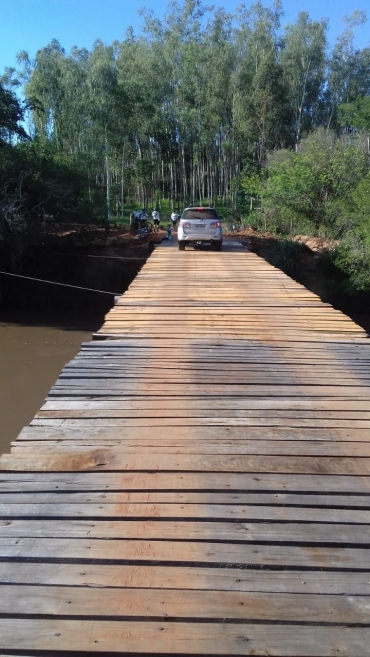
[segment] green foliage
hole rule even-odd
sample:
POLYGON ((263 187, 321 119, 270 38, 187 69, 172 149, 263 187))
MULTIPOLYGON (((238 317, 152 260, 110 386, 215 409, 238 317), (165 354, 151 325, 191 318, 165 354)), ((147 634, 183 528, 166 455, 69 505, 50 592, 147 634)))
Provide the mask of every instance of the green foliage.
POLYGON ((256 199, 260 199, 264 187, 264 183, 267 178, 267 169, 260 166, 255 162, 251 160, 244 161, 242 172, 240 176, 240 187, 245 193, 247 197, 252 197, 256 199))
POLYGON ((10 85, 23 80, 33 119, 35 133, 53 142, 58 152, 72 156, 89 180, 90 189, 99 188, 105 193, 107 217, 113 211, 122 214, 127 201, 146 205, 155 199, 158 189, 171 200, 171 204, 193 202, 205 197, 210 204, 220 196, 224 205, 237 206, 238 188, 231 189, 231 181, 238 179, 242 160, 251 157, 263 166, 270 150, 294 144, 296 101, 292 99, 293 88, 290 82, 299 40, 305 53, 310 53, 311 61, 301 74, 305 76, 305 89, 301 115, 309 115, 317 104, 321 88, 321 63, 325 48, 325 26, 300 17, 298 27, 290 26, 284 40, 281 28, 282 6, 278 0, 267 8, 259 1, 231 16, 223 10, 204 6, 200 0, 185 0, 170 4, 162 22, 146 9, 142 11, 144 38, 137 38, 130 29, 124 40, 108 46, 97 40, 91 51, 75 48, 67 55, 56 39, 38 51, 33 62, 24 52, 19 54, 20 72, 8 71, 5 77, 10 85))
POLYGON ((24 117, 24 111, 19 100, 17 98, 14 93, 7 89, 0 83, 0 146, 6 142, 11 142, 14 136, 16 136, 22 139, 27 139, 28 137, 24 129, 20 124, 24 117))
POLYGON ((288 88, 287 99, 290 103, 293 120, 291 126, 294 133, 294 142, 298 143, 302 135, 306 135, 313 128, 319 124, 320 119, 319 114, 320 102, 325 84, 326 46, 326 39, 327 21, 323 20, 319 22, 311 20, 307 12, 300 12, 295 24, 285 26, 285 46, 281 55, 284 77, 288 88))
POLYGON ((16 269, 17 264, 31 237, 44 228, 45 223, 53 220, 85 222, 93 220, 99 207, 99 199, 95 196, 93 205, 87 194, 87 182, 82 173, 77 169, 76 164, 70 157, 54 152, 52 144, 45 139, 36 139, 32 142, 20 143, 14 146, 4 144, 0 149, 0 242, 7 253, 12 269, 16 269))
POLYGON ((253 216, 253 222, 251 215, 256 215, 256 210, 261 208, 261 197, 264 185, 267 178, 267 169, 261 166, 255 161, 250 159, 243 162, 243 168, 238 180, 235 181, 237 193, 236 198, 236 207, 246 224, 251 225, 251 223, 258 224, 257 216, 253 216))
POLYGON ((356 289, 369 289, 370 285, 370 172, 366 177, 359 182, 347 201, 344 211, 346 218, 346 224, 347 228, 343 233, 342 238, 335 254, 335 262, 338 267, 349 276, 349 280, 356 289))
POLYGON ((268 179, 262 194, 264 211, 275 217, 278 225, 283 215, 288 213, 290 220, 290 233, 298 232, 294 220, 303 221, 315 233, 336 234, 342 211, 341 203, 354 188, 367 171, 367 155, 360 150, 357 143, 346 137, 338 139, 324 131, 319 130, 302 142, 297 153, 282 151, 271 158, 268 179))
POLYGON ((357 97, 356 100, 350 103, 345 103, 338 106, 338 121, 341 126, 351 128, 355 128, 359 130, 363 130, 368 133, 370 132, 370 96, 357 97))

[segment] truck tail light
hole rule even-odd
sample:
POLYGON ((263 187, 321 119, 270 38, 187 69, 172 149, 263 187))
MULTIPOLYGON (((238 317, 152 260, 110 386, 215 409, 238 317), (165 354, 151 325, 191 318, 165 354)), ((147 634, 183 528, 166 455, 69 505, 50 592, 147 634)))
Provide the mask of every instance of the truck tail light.
POLYGON ((221 223, 220 225, 220 221, 213 221, 215 222, 211 222, 211 227, 220 227, 221 223))
POLYGON ((184 228, 190 228, 190 223, 185 221, 180 221, 180 226, 184 228))

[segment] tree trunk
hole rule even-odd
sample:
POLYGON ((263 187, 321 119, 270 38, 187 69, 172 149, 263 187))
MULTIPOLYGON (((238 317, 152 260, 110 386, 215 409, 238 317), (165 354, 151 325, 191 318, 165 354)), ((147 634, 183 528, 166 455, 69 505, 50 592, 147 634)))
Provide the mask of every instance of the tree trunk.
POLYGON ((108 223, 111 219, 110 200, 110 183, 109 160, 108 143, 107 132, 107 126, 105 126, 105 154, 106 176, 106 207, 107 219, 108 223))
POLYGON ((122 219, 124 216, 124 147, 122 150, 121 170, 121 212, 120 212, 122 219))

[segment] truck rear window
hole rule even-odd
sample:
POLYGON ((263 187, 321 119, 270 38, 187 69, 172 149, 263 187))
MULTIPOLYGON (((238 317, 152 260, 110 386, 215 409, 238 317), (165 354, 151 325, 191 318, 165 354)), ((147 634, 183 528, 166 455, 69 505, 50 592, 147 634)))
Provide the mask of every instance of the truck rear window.
POLYGON ((182 214, 182 219, 218 219, 217 213, 214 209, 206 208, 193 208, 185 210, 182 214))

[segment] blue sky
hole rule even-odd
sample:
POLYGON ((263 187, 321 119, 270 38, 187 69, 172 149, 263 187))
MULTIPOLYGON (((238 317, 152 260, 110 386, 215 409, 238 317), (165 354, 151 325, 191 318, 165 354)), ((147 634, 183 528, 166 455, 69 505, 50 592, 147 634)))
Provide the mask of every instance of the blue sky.
MULTIPOLYGON (((97 37, 108 44, 115 40, 122 40, 128 26, 132 25, 136 33, 140 32, 141 19, 137 16, 139 8, 144 6, 153 9, 156 15, 161 17, 167 5, 167 0, 0 0, 0 75, 6 66, 16 66, 16 53, 24 49, 33 57, 36 50, 48 44, 53 38, 57 38, 67 51, 74 45, 90 48, 97 37)), ((285 13, 284 22, 293 22, 299 10, 307 10, 313 19, 329 18, 329 41, 333 42, 344 26, 340 19, 345 14, 351 13, 355 9, 362 9, 370 16, 370 0, 353 0, 353 4, 346 0, 307 0, 300 2, 293 0, 283 0, 285 13)), ((356 36, 356 47, 364 47, 370 44, 370 21, 363 27, 358 29, 356 36)), ((203 3, 224 7, 226 11, 233 12, 237 6, 241 4, 240 0, 211 0, 203 3)), ((266 0, 264 4, 271 4, 266 0)), ((244 4, 249 5, 248 0, 244 4)))

